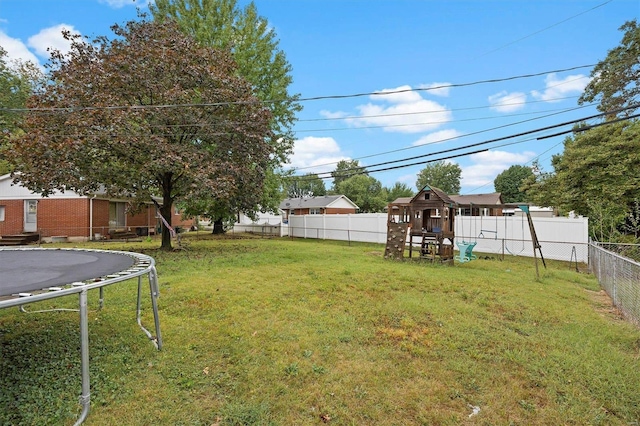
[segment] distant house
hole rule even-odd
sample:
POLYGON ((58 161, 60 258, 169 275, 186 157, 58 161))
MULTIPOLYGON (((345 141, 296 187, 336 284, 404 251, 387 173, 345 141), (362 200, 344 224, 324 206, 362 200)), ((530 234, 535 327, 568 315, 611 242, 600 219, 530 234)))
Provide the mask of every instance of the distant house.
POLYGON ((503 216, 503 204, 501 193, 489 193, 487 194, 453 195, 448 196, 459 205, 458 214, 462 216, 503 216), (495 208, 487 207, 491 205, 496 205, 495 208), (482 205, 482 207, 475 207, 472 205, 482 205))
POLYGON ((325 196, 302 198, 289 198, 285 199, 280 203, 279 207, 282 212, 283 222, 288 223, 289 215, 326 214, 354 214, 360 208, 347 197, 343 195, 334 195, 332 196, 325 196))
MULTIPOLYGON (((130 200, 109 197, 105 194, 96 194, 89 196, 82 196, 72 191, 56 192, 47 197, 43 197, 18 184, 13 184, 11 175, 0 175, 0 236, 14 235, 25 233, 37 233, 46 241, 55 236, 64 236, 73 241, 107 238, 116 231, 126 231, 140 235, 154 234, 159 225, 155 208, 151 203, 137 212, 130 211, 130 200)), ((175 210, 171 226, 190 228, 193 224, 193 220, 184 220, 175 210)))

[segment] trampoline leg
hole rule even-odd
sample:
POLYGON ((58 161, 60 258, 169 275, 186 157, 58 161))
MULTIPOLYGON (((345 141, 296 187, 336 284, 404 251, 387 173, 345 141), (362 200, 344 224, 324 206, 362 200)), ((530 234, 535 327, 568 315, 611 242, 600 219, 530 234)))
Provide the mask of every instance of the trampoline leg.
POLYGON ((157 304, 157 299, 159 292, 158 288, 157 275, 155 268, 153 266, 149 274, 149 278, 150 292, 153 311, 156 335, 155 337, 142 325, 141 316, 141 293, 142 279, 140 275, 138 278, 138 284, 137 307, 136 318, 138 324, 145 334, 151 339, 158 350, 162 349, 162 340, 160 330, 159 318, 157 304))
POLYGON ((80 397, 80 401, 82 405, 82 413, 75 426, 79 425, 84 422, 89 413, 90 407, 90 388, 89 365, 89 350, 88 327, 87 290, 83 290, 79 293, 80 315, 81 354, 82 393, 80 397))
POLYGON ((162 349, 162 340, 160 328, 160 324, 158 310, 157 299, 159 296, 159 287, 157 277, 157 272, 154 266, 149 275, 149 279, 151 298, 152 305, 153 309, 155 330, 156 330, 157 347, 159 350, 162 349))

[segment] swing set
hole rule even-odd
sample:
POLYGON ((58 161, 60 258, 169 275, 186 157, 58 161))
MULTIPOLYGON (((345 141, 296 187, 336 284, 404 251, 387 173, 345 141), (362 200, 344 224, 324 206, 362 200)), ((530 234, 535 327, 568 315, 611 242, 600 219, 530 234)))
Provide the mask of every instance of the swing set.
MULTIPOLYGON (((495 229, 485 229, 485 225, 483 222, 483 217, 480 213, 480 209, 495 209, 518 208, 523 212, 521 224, 521 246, 518 247, 516 242, 510 249, 506 242, 506 238, 508 234, 508 223, 505 216, 505 239, 503 245, 504 249, 511 255, 519 255, 525 251, 525 216, 528 223, 532 242, 537 276, 539 276, 537 253, 539 254, 545 268, 546 264, 541 250, 541 246, 538 240, 528 205, 519 203, 499 204, 460 204, 457 206, 463 209, 468 209, 473 217, 474 209, 478 210, 478 215, 475 215, 476 218, 471 224, 475 229, 471 229, 471 235, 476 235, 475 231, 477 225, 477 216, 480 216, 480 227, 477 237, 472 237, 475 241, 466 241, 456 242, 459 252, 458 259, 460 263, 465 263, 478 258, 473 252, 473 250, 477 244, 477 240, 486 238, 486 234, 493 234, 494 240, 498 240, 498 216, 495 216, 495 229)), ((512 225, 511 232, 512 237, 515 233, 515 225, 512 225)), ((464 221, 462 221, 462 232, 465 236, 464 225, 464 221)))
MULTIPOLYGON (((477 259, 477 256, 473 254, 473 248, 477 245, 477 241, 472 242, 470 241, 465 241, 464 239, 460 242, 456 242, 456 246, 458 247, 459 251, 458 262, 463 263, 468 262, 472 260, 477 259)), ((463 239, 465 234, 464 229, 464 220, 461 222, 463 237, 463 239)), ((473 215, 473 206, 474 205, 470 204, 470 211, 473 215)))
MULTIPOLYGON (((478 243, 478 239, 485 239, 487 235, 493 235, 493 240, 498 240, 498 215, 495 215, 495 228, 491 229, 490 221, 480 216, 480 209, 494 209, 519 208, 526 214, 532 241, 537 275, 539 278, 537 250, 545 267, 546 265, 530 214, 529 205, 517 203, 503 204, 489 204, 461 203, 451 198, 439 189, 427 185, 412 198, 399 198, 388 205, 387 242, 385 250, 385 258, 404 259, 404 251, 408 246, 410 259, 415 249, 421 259, 437 260, 447 262, 457 259, 461 263, 466 263, 478 258, 473 251, 478 243), (469 209, 471 216, 475 216, 475 220, 470 223, 470 237, 465 234, 463 220, 461 241, 455 241, 455 222, 457 209, 469 209), (456 245, 459 251, 457 255, 453 253, 456 245), (480 227, 476 226, 479 215, 480 227), (475 241, 465 241, 466 237, 475 241)), ((525 251, 524 231, 524 214, 522 220, 522 247, 506 247, 508 252, 515 255, 525 251)), ((507 229, 507 223, 505 217, 505 237, 507 229)), ((515 228, 512 224, 512 236, 515 228)))

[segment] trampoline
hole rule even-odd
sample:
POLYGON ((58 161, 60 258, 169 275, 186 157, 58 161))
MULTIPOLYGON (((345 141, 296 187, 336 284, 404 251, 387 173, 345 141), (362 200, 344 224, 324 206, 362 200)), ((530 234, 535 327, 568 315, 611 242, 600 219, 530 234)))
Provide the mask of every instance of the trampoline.
POLYGON ((17 307, 24 311, 23 305, 73 294, 79 295, 80 339, 82 392, 80 398, 82 412, 75 425, 83 423, 90 410, 89 354, 87 292, 93 289, 100 289, 99 305, 103 307, 103 287, 137 277, 138 283, 136 318, 138 324, 159 351, 162 347, 157 302, 159 291, 154 259, 146 255, 130 252, 82 249, 56 249, 20 247, 18 248, 0 248, 0 308, 17 307), (144 327, 141 320, 142 277, 148 275, 151 302, 154 316, 155 336, 144 327))

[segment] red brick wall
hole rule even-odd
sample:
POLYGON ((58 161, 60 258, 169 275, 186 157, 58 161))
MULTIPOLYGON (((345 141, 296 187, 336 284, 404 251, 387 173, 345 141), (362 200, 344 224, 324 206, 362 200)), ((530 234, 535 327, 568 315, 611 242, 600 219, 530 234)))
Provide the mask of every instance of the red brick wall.
MULTIPOLYGON (((38 202, 37 227, 42 237, 60 236, 77 237, 90 237, 91 231, 95 234, 108 235, 109 227, 109 201, 101 199, 78 198, 74 199, 54 199, 40 198, 38 202), (93 224, 90 223, 90 206, 93 202, 93 224)), ((0 222, 0 235, 21 234, 24 230, 24 200, 0 200, 0 206, 4 206, 5 212, 5 220, 0 222)), ((127 213, 126 222, 126 227, 134 231, 139 227, 156 229, 157 223, 154 206, 150 206, 135 214, 127 213)), ((174 211, 171 220, 173 227, 181 227, 188 230, 195 223, 195 219, 185 219, 174 211)))
POLYGON ((102 236, 108 235, 109 227, 109 200, 95 199, 93 201, 93 215, 92 232, 94 237, 96 233, 102 236))
POLYGON ((342 208, 328 208, 325 210, 325 214, 355 214, 357 211, 353 208, 348 209, 342 208))
POLYGON ((24 216, 24 200, 0 200, 0 206, 5 206, 5 212, 4 221, 0 222, 0 235, 8 235, 19 234, 23 232, 24 216))
POLYGON ((72 199, 51 199, 43 198, 38 200, 37 221, 37 226, 42 237, 58 236, 79 237, 89 237, 89 199, 84 198, 72 199))
POLYGON ((189 219, 183 218, 182 214, 176 213, 175 206, 173 206, 172 209, 173 215, 172 213, 171 226, 174 228, 179 227, 185 230, 189 230, 193 226, 195 225, 195 219, 193 218, 189 219))
POLYGON ((127 213, 126 224, 130 227, 137 227, 142 226, 144 227, 155 226, 156 221, 155 217, 155 208, 151 207, 145 207, 140 211, 133 213, 127 213))

